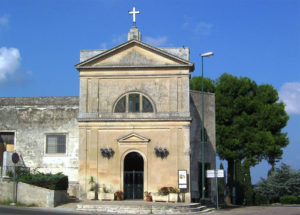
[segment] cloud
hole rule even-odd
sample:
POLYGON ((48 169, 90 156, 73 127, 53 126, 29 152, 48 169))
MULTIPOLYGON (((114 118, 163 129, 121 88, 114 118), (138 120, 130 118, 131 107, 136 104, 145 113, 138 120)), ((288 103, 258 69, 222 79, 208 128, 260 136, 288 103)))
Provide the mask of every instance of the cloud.
POLYGON ((9 17, 6 15, 4 15, 0 17, 0 26, 7 26, 9 23, 9 17))
POLYGON ((119 35, 113 35, 112 43, 115 44, 119 44, 123 43, 127 41, 127 34, 123 34, 119 35))
POLYGON ((0 50, 0 87, 10 87, 23 86, 27 84, 31 81, 32 73, 33 72, 23 70, 20 68, 21 62, 21 58, 20 51, 16 48, 11 48, 1 47, 0 50))
POLYGON ((107 49, 107 43, 103 42, 100 44, 100 48, 103 49, 107 49))
POLYGON ((194 22, 192 18, 193 17, 188 16, 184 16, 184 21, 182 25, 181 26, 183 29, 188 30, 198 35, 207 36, 211 34, 213 28, 213 24, 208 23, 203 21, 198 22, 194 22))
POLYGON ((182 28, 187 29, 191 24, 192 20, 193 19, 189 16, 184 15, 184 23, 182 24, 182 28))
POLYGON ((8 74, 11 74, 15 72, 19 69, 20 63, 21 58, 19 50, 15 48, 9 48, 3 47, 1 48, 0 49, 0 81, 6 80, 8 74))
POLYGON ((279 96, 281 101, 282 100, 286 105, 286 111, 290 114, 300 114, 300 82, 289 82, 282 85, 279 91, 279 96))
POLYGON ((147 43, 154 46, 159 46, 163 45, 167 42, 167 38, 166 36, 162 36, 162 37, 155 38, 151 37, 145 37, 145 43, 147 43))
POLYGON ((193 30, 196 34, 200 34, 201 35, 206 36, 210 35, 213 27, 213 25, 205 22, 201 22, 197 23, 193 29, 193 30))

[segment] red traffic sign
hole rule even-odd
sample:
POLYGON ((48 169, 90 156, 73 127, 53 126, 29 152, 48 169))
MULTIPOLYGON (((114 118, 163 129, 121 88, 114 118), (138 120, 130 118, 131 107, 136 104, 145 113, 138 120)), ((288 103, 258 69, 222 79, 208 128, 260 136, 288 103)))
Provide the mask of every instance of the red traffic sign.
POLYGON ((19 157, 18 153, 14 152, 12 155, 12 162, 15 164, 19 162, 19 157))

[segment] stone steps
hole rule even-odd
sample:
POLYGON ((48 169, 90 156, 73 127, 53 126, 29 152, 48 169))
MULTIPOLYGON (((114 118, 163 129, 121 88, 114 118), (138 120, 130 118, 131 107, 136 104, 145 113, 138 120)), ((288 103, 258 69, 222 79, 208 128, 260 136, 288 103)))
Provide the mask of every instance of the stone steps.
POLYGON ((77 210, 80 211, 97 212, 109 214, 111 213, 118 214, 181 214, 185 214, 189 215, 194 214, 206 214, 214 210, 213 208, 208 208, 205 206, 198 204, 183 204, 181 205, 177 204, 171 205, 173 204, 153 203, 148 204, 142 203, 138 204, 126 203, 121 203, 123 202, 111 204, 110 202, 105 203, 101 202, 101 204, 77 204, 77 210))

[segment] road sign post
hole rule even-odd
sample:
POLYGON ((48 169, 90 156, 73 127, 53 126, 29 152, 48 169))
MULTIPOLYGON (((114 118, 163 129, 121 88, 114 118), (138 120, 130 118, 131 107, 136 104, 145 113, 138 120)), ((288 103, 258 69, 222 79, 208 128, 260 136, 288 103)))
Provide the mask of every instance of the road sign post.
POLYGON ((10 205, 15 205, 17 201, 16 183, 16 165, 19 161, 19 157, 18 153, 14 152, 12 155, 12 162, 14 163, 13 178, 13 203, 10 205))
POLYGON ((216 182, 216 191, 217 195, 216 198, 217 196, 216 202, 217 200, 217 209, 219 209, 218 196, 218 178, 223 178, 224 176, 224 170, 218 170, 212 169, 214 170, 207 170, 206 175, 207 173, 207 178, 215 178, 216 182))

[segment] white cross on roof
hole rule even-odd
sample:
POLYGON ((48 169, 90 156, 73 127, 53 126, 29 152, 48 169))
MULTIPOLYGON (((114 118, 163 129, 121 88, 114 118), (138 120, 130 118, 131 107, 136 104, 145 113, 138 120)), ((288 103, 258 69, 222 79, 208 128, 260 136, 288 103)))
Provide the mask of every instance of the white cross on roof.
POLYGON ((130 12, 128 13, 133 15, 133 22, 135 26, 136 20, 136 14, 140 14, 140 11, 136 11, 135 8, 136 7, 133 7, 133 11, 128 11, 130 12))

